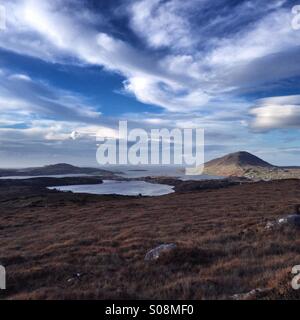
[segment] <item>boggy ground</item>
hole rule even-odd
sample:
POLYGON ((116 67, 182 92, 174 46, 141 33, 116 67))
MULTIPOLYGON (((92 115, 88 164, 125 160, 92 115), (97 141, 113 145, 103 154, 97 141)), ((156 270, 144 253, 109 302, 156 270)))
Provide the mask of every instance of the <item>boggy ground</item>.
POLYGON ((268 289, 262 293, 251 297, 261 299, 296 299, 300 297, 300 293, 291 289, 291 267, 300 264, 300 231, 289 228, 275 231, 265 231, 266 222, 293 212, 294 205, 300 203, 300 180, 283 180, 281 181, 248 183, 207 190, 197 190, 150 198, 135 198, 112 196, 96 196, 51 192, 44 189, 29 189, 25 186, 7 187, 0 188, 0 263, 7 267, 7 291, 0 291, 0 297, 6 299, 230 299, 234 294, 245 293, 257 288, 268 289), (147 262, 143 260, 147 251, 162 243, 176 243, 178 247, 155 262, 147 262))

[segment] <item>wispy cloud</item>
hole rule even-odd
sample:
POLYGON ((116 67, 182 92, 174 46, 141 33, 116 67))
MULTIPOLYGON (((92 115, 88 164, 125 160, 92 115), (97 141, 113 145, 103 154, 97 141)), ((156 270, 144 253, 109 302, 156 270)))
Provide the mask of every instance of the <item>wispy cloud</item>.
POLYGON ((43 119, 50 119, 58 121, 78 122, 87 123, 95 123, 99 122, 101 114, 94 106, 89 106, 83 97, 77 96, 72 93, 54 87, 42 81, 38 80, 34 81, 28 75, 22 74, 12 74, 3 72, 0 75, 0 109, 2 118, 11 117, 19 121, 29 120, 38 118, 43 119))
MULTIPOLYGON (((221 34, 220 29, 226 17, 213 13, 208 1, 194 0, 187 4, 177 0, 167 1, 156 0, 131 2, 127 10, 132 30, 153 49, 166 48, 165 52, 148 51, 142 48, 137 49, 130 42, 117 38, 105 30, 101 31, 95 26, 93 14, 86 10, 84 15, 71 14, 70 4, 77 3, 70 0, 63 5, 62 1, 47 1, 39 2, 31 0, 16 1, 10 0, 8 5, 14 13, 8 22, 8 32, 0 35, 0 46, 24 54, 32 55, 50 61, 63 61, 66 56, 71 56, 81 62, 98 65, 122 74, 127 79, 124 83, 124 89, 142 102, 159 106, 168 110, 186 112, 190 110, 201 109, 223 93, 238 89, 243 84, 255 61, 279 52, 287 52, 300 44, 300 34, 294 32, 290 26, 290 9, 283 6, 284 1, 275 1, 272 5, 262 4, 257 8, 247 2, 235 7, 223 9, 226 16, 231 17, 233 11, 240 14, 248 23, 245 29, 233 18, 233 29, 227 29, 231 32, 221 34), (196 19, 207 19, 208 23, 206 30, 218 25, 218 32, 211 32, 208 38, 196 19), (258 10, 258 19, 252 19, 258 10)), ((100 14, 98 20, 104 19, 100 14)))
POLYGON ((131 18, 130 23, 133 30, 140 36, 141 40, 146 42, 150 47, 158 48, 165 47, 171 47, 175 49, 180 48, 188 49, 194 44, 196 40, 193 36, 193 32, 192 26, 189 22, 188 17, 195 5, 199 4, 201 1, 192 1, 183 3, 182 1, 144 0, 140 1, 135 1, 130 5, 128 10, 131 18))

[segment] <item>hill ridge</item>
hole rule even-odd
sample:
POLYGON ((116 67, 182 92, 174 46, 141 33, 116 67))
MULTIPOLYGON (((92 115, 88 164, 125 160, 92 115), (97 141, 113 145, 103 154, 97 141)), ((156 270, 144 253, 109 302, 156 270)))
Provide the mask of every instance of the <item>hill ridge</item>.
POLYGON ((64 163, 60 163, 54 164, 47 165, 40 167, 35 167, 20 169, 0 169, 0 177, 11 176, 32 176, 53 175, 76 174, 93 174, 109 176, 113 176, 115 174, 110 171, 98 168, 84 167, 78 167, 70 164, 64 163))

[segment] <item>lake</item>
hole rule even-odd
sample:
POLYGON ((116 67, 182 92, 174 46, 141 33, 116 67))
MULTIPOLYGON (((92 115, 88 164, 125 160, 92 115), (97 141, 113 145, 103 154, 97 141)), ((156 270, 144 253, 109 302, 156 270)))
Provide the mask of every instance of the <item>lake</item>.
POLYGON ((128 196, 136 196, 140 195, 147 196, 161 196, 175 192, 172 186, 157 184, 148 183, 143 181, 124 181, 104 180, 103 184, 83 185, 60 186, 52 187, 47 188, 53 190, 54 189, 65 192, 70 191, 74 193, 84 193, 102 195, 109 195, 114 194, 128 196))
POLYGON ((118 165, 114 166, 110 166, 102 168, 114 172, 118 171, 123 173, 118 175, 124 178, 130 178, 128 179, 137 178, 141 178, 150 176, 151 177, 159 177, 163 176, 165 177, 176 178, 183 181, 194 180, 194 181, 207 180, 223 179, 224 177, 219 176, 205 175, 207 174, 198 175, 192 176, 194 175, 185 175, 185 169, 182 167, 170 165, 171 166, 159 166, 151 165, 145 166, 147 165, 133 166, 128 165, 126 166, 120 166, 118 165))

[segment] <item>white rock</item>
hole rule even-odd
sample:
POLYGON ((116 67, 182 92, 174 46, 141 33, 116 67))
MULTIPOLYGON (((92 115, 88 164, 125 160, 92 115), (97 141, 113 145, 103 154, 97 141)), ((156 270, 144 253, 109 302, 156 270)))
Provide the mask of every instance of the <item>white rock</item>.
POLYGON ((276 227, 280 227, 286 225, 297 227, 300 227, 300 215, 288 215, 288 216, 281 218, 280 218, 273 222, 268 222, 264 228, 269 230, 272 229, 276 227))

